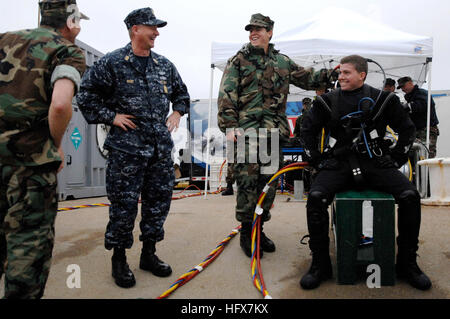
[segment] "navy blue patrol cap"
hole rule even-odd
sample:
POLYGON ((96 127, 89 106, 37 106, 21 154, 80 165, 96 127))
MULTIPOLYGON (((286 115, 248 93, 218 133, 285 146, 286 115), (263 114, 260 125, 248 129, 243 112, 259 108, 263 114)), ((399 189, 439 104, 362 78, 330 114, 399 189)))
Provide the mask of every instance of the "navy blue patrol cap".
POLYGON ((137 9, 133 11, 126 17, 124 21, 127 27, 127 29, 129 29, 134 25, 147 25, 152 26, 163 27, 167 25, 167 22, 162 20, 157 19, 154 13, 153 9, 152 9, 148 7, 146 8, 137 9))

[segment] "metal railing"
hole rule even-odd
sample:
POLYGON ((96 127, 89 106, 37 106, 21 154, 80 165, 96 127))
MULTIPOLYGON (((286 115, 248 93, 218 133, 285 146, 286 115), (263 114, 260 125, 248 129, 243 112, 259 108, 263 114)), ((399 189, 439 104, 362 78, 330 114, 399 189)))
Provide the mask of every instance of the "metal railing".
POLYGON ((420 194, 421 198, 427 198, 428 180, 428 176, 427 172, 428 168, 427 166, 422 166, 418 165, 418 161, 428 158, 428 152, 426 148, 423 144, 415 142, 412 147, 413 152, 413 156, 411 164, 413 167, 413 180, 420 194))

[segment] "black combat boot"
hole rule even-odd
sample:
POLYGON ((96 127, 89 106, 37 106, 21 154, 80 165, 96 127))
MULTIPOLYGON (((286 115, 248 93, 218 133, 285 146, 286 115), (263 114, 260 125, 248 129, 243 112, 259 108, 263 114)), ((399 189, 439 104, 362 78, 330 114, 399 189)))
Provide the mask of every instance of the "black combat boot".
POLYGON ((300 284, 303 289, 314 289, 319 287, 320 283, 332 277, 332 267, 331 262, 328 251, 320 251, 312 254, 312 262, 311 266, 309 270, 300 280, 300 284))
POLYGON ((130 269, 128 264, 126 260, 125 249, 118 248, 114 248, 114 252, 112 258, 112 276, 115 280, 115 283, 120 287, 125 288, 129 288, 135 286, 136 282, 134 275, 130 269))
MULTIPOLYGON (((245 254, 249 257, 252 257, 251 237, 252 227, 252 223, 248 222, 245 222, 241 224, 240 237, 240 245, 245 254)), ((260 257, 261 259, 263 255, 263 251, 260 242, 260 257)))
POLYGON ((427 290, 431 288, 432 284, 430 280, 426 274, 424 274, 417 264, 416 259, 417 256, 415 250, 403 251, 399 249, 396 265, 396 273, 398 278, 406 280, 409 284, 415 288, 422 290, 427 290))
POLYGON ((152 240, 147 240, 143 242, 143 246, 140 259, 140 269, 152 272, 155 276, 162 277, 166 277, 171 275, 172 271, 171 267, 166 263, 160 260, 156 254, 155 256, 156 247, 155 249, 156 242, 152 240))
POLYGON ((227 183, 227 188, 222 192, 222 196, 227 196, 234 195, 234 191, 233 188, 232 183, 227 183))
POLYGON ((263 251, 268 252, 275 252, 276 248, 276 247, 273 241, 267 237, 263 231, 263 224, 265 223, 262 223, 261 226, 261 234, 260 245, 263 251))

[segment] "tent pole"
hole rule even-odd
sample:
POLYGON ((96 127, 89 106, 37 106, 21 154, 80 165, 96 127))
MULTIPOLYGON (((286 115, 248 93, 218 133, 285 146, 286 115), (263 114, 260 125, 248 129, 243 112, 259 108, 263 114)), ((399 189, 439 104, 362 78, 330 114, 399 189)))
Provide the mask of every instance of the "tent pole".
MULTIPOLYGON (((426 142, 426 146, 428 150, 427 155, 427 160, 429 158, 430 136, 430 132, 431 110, 431 86, 432 64, 432 59, 433 58, 429 57, 426 59, 427 65, 428 67, 429 65, 428 80, 428 91, 427 112, 427 127, 426 142)), ((426 196, 424 197, 427 197, 428 193, 428 185, 429 171, 428 166, 426 166, 425 173, 425 182, 426 180, 425 186, 426 184, 425 192, 426 196)))
POLYGON ((38 2, 38 25, 37 26, 39 29, 40 25, 40 18, 41 18, 40 14, 40 10, 39 1, 38 2))
POLYGON ((208 119, 207 140, 207 152, 205 170, 205 192, 204 197, 206 200, 207 194, 208 180, 209 172, 208 174, 209 169, 210 153, 210 129, 212 110, 212 101, 213 89, 214 71, 215 65, 211 63, 211 67, 210 88, 209 104, 208 119))
MULTIPOLYGON (((431 111, 431 80, 432 68, 431 61, 432 63, 432 58, 430 57, 428 58, 427 59, 427 64, 429 64, 428 81, 428 91, 427 110, 427 125, 426 144, 426 145, 429 150, 430 136, 430 131, 431 111)), ((428 155, 427 158, 429 157, 428 155)))

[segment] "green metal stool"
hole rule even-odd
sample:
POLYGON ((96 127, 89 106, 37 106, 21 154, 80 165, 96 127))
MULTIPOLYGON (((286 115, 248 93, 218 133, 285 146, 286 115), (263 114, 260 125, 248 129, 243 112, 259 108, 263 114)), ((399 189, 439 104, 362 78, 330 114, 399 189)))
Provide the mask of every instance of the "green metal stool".
POLYGON ((355 191, 347 191, 336 194, 332 207, 333 227, 335 234, 337 265, 337 284, 354 284, 358 277, 358 267, 366 265, 375 264, 380 267, 381 275, 380 285, 386 286, 395 284, 395 201, 391 195, 386 193, 369 190, 359 192, 355 191), (370 231, 370 223, 373 226, 371 230, 373 234, 372 238, 364 237, 364 232, 370 231), (371 209, 373 212, 373 219, 364 218, 363 215, 367 216, 371 215, 371 209), (367 211, 363 214, 363 204, 367 211), (366 226, 363 230, 363 218, 366 226))

